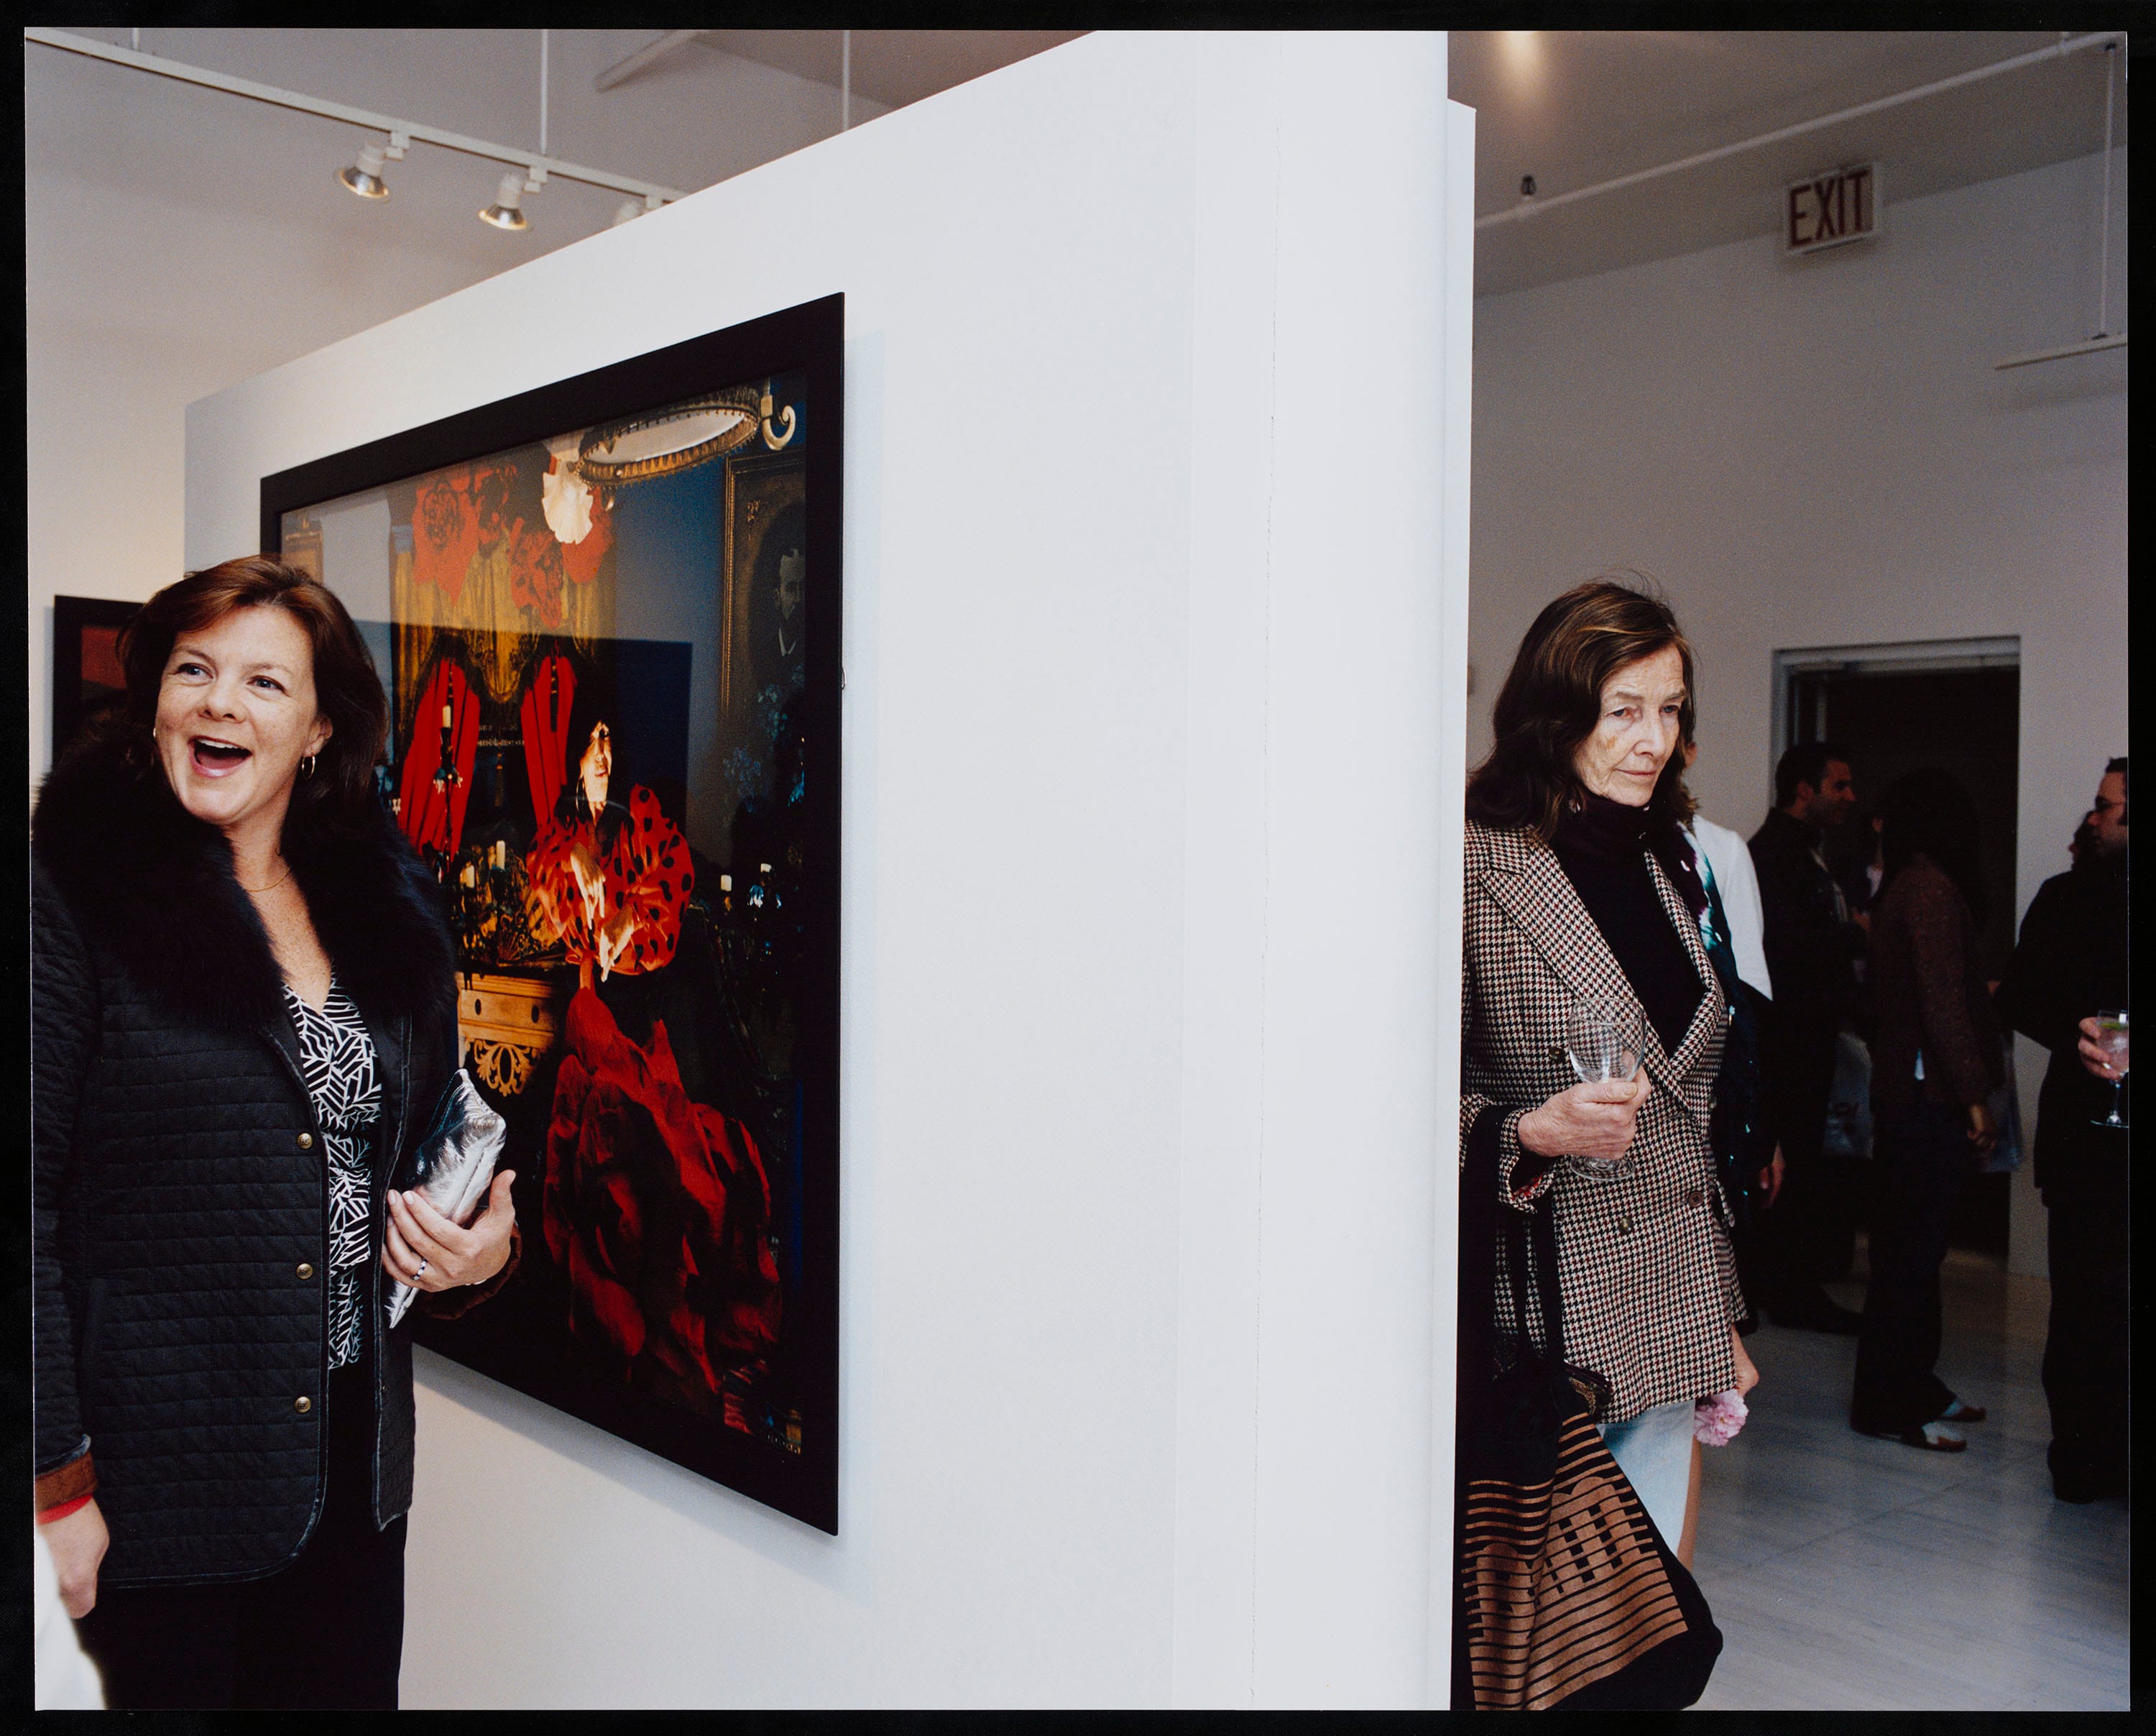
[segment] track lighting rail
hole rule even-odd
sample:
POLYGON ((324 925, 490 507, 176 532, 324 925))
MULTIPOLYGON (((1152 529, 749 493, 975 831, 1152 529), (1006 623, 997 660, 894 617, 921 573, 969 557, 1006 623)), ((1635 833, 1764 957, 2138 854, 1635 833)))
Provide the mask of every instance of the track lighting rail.
POLYGON ((665 203, 685 197, 680 190, 552 158, 543 152, 521 150, 124 49, 55 28, 24 28, 23 39, 52 48, 385 134, 393 145, 422 142, 525 170, 527 187, 535 189, 549 177, 573 182, 665 203))

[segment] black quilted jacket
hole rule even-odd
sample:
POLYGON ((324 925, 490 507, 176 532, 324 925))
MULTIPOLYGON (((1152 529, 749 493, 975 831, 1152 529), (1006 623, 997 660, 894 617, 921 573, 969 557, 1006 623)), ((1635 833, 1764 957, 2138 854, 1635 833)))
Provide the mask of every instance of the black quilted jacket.
MULTIPOLYGON (((326 1170, 275 963, 219 833, 185 814, 156 770, 139 775, 109 742, 75 751, 46 780, 33 822, 34 1456, 43 1489, 95 1484, 111 1541, 100 1579, 117 1584, 249 1579, 273 1573, 298 1555, 320 1511, 326 1435, 326 1170)), ((376 1045, 385 1098, 373 1165, 375 1238, 380 1246, 386 1180, 406 1146, 419 1136, 455 1065, 454 958, 433 881, 386 815, 358 839, 311 845, 288 835, 285 851, 341 983, 361 1010, 376 1045)), ((413 1435, 409 1333, 403 1327, 377 1339, 373 1510, 384 1526, 409 1505, 413 1435)), ((461 1312, 481 1291, 423 1297, 437 1312, 461 1312)))

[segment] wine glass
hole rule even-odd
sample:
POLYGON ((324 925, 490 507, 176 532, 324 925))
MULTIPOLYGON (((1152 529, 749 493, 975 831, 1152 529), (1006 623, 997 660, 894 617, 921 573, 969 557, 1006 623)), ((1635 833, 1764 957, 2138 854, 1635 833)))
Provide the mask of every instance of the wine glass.
MULTIPOLYGON (((2128 1013, 2126 1009, 2100 1010, 2094 1015, 2099 1029, 2096 1042, 2112 1065, 2123 1070, 2129 1053, 2128 1013)), ((2107 1116, 2091 1117, 2093 1125, 2123 1129, 2130 1125, 2121 1113, 2121 1080, 2114 1080, 2111 1082, 2112 1097, 2107 1116)))
MULTIPOLYGON (((1567 1022, 1564 1051, 1574 1073, 1583 1083, 1611 1081, 1630 1081, 1641 1065, 1644 1043, 1644 1013, 1618 1009, 1603 1003, 1584 1000, 1574 1004, 1567 1022)), ((1575 1157, 1573 1161, 1590 1174, 1613 1175, 1621 1166, 1621 1160, 1575 1157)))

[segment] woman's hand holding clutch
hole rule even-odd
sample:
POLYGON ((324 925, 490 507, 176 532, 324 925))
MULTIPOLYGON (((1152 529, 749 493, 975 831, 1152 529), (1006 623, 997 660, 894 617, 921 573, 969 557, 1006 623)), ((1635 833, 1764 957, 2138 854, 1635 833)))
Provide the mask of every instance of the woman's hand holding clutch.
POLYGON ((459 1227, 433 1206, 417 1191, 391 1190, 388 1196, 389 1215, 382 1258, 385 1270, 393 1277, 417 1289, 436 1292, 485 1282, 501 1271, 509 1256, 515 1214, 511 1189, 515 1171, 503 1171, 494 1176, 484 1208, 468 1226, 459 1227))

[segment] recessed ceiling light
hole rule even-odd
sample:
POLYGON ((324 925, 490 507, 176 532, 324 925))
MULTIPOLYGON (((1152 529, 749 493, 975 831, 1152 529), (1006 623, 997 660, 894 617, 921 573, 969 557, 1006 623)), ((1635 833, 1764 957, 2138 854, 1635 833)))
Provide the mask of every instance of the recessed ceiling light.
POLYGON ((1531 30, 1508 30, 1496 33, 1499 51, 1507 67, 1516 74, 1525 76, 1538 74, 1542 69, 1543 52, 1540 32, 1531 30))

